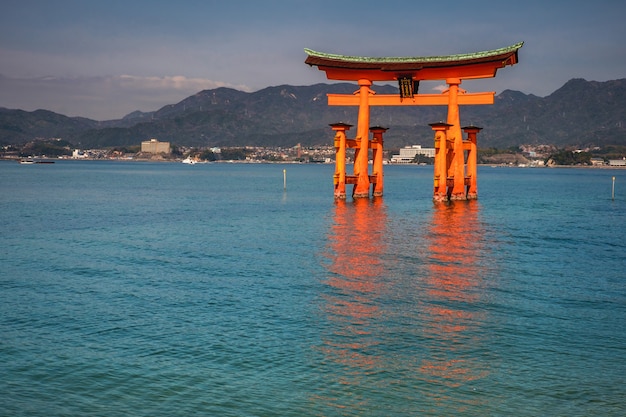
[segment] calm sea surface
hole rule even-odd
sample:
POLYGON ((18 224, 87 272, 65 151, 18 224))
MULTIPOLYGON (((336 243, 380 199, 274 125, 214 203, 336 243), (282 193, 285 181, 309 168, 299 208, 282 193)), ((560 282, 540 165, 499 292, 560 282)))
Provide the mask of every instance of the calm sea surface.
POLYGON ((385 198, 334 203, 331 165, 268 165, 61 161, 51 165, 24 165, 0 161, 0 416, 622 416, 626 415, 626 170, 594 169, 479 168, 479 200, 437 206, 432 203, 432 167, 385 166, 385 198), (616 177, 614 202, 611 198, 612 176, 616 177), (287 177, 287 190, 283 190, 283 169, 287 177))

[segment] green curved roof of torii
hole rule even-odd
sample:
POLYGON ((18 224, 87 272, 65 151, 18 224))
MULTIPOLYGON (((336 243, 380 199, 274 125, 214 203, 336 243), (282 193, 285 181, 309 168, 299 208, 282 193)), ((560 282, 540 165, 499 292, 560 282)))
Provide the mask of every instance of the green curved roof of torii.
POLYGON ((411 69, 433 67, 453 66, 496 61, 509 60, 508 64, 511 65, 517 62, 517 50, 522 47, 524 42, 520 42, 507 47, 492 50, 470 53, 439 56, 431 56, 423 57, 419 56, 407 57, 374 57, 352 56, 319 52, 307 48, 303 49, 308 56, 304 63, 311 65, 329 67, 352 69, 376 69, 386 71, 396 71, 406 69, 411 69))

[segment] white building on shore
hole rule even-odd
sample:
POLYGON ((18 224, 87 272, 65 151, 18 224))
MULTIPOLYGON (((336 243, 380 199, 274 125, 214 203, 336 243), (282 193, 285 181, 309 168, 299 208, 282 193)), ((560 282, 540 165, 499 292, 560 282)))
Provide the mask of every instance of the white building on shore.
POLYGON ((75 159, 83 159, 88 157, 87 153, 86 153, 79 149, 74 149, 72 153, 72 158, 75 159))
POLYGON ((411 146, 407 146, 399 150, 399 154, 392 155, 390 162, 393 163, 409 163, 413 161, 416 155, 423 155, 427 157, 434 158, 435 156, 435 148, 424 148, 420 145, 413 145, 411 146))
POLYGON ((623 159, 615 159, 609 160, 609 166, 626 166, 626 158, 621 158, 623 159))
POLYGON ((160 153, 170 154, 171 150, 170 142, 161 142, 156 139, 151 139, 148 141, 141 141, 141 152, 157 154, 160 153))

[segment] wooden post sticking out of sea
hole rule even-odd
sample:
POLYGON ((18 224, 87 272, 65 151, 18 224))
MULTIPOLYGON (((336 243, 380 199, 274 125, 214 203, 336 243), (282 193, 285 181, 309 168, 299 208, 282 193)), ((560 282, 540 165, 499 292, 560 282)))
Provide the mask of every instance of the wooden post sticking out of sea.
POLYGON ((615 196, 615 176, 613 176, 612 179, 612 200, 614 200, 615 196))

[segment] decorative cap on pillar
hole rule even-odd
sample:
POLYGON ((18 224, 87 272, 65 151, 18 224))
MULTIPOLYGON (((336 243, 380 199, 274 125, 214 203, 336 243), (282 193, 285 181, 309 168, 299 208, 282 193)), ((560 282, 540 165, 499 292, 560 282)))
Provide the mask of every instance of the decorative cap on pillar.
POLYGON ((470 125, 460 128, 466 132, 473 131, 477 132, 483 129, 483 128, 476 126, 470 124, 470 125))
POLYGON ((454 125, 441 121, 437 122, 428 124, 430 125, 433 130, 437 130, 446 129, 449 127, 453 126, 454 125))
POLYGON ((348 130, 354 125, 343 123, 344 122, 339 122, 337 123, 333 123, 328 125, 334 130, 348 130))
POLYGON ((384 132, 388 130, 389 129, 384 127, 378 126, 373 126, 368 129, 372 132, 384 132))

